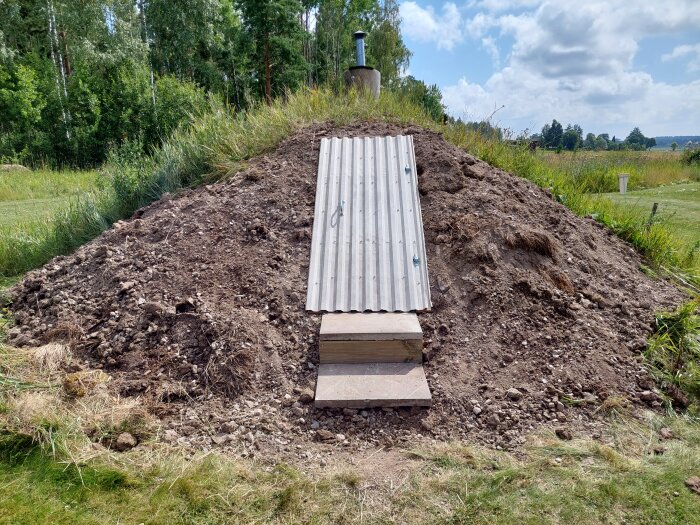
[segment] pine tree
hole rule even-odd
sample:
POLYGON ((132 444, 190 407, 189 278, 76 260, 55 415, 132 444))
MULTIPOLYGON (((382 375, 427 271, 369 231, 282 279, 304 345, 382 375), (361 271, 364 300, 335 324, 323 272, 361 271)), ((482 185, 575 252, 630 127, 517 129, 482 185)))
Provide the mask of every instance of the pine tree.
POLYGON ((300 0, 236 0, 236 4, 242 13, 244 24, 253 42, 253 60, 257 67, 259 78, 265 79, 263 92, 266 100, 270 105, 274 96, 282 94, 285 88, 296 89, 304 79, 308 66, 302 54, 303 40, 303 30, 300 23, 302 8, 300 0))

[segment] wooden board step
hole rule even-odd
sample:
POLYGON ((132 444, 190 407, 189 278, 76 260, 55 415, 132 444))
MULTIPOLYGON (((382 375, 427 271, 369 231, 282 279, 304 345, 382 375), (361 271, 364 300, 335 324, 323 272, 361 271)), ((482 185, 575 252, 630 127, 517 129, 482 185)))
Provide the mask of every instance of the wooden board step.
POLYGON ((431 395, 422 365, 414 363, 380 363, 340 364, 320 364, 318 371, 315 400, 315 406, 319 408, 333 407, 348 408, 418 406, 427 407, 431 405, 431 395))
POLYGON ((320 364, 344 363, 401 363, 405 362, 422 363, 423 334, 416 313, 332 313, 323 315, 321 325, 319 340, 320 364))

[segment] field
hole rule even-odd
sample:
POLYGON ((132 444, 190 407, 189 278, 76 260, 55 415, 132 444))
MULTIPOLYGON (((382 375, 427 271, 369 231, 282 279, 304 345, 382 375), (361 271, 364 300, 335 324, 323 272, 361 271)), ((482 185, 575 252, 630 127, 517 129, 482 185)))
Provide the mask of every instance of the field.
POLYGON ((637 210, 641 213, 650 213, 654 203, 659 203, 656 220, 664 221, 681 237, 692 243, 700 242, 700 182, 665 185, 644 190, 627 192, 624 196, 618 192, 607 194, 611 199, 616 202, 637 210))
MULTIPOLYGON (((275 464, 266 458, 240 459, 219 453, 166 445, 155 437, 164 431, 155 422, 131 418, 139 413, 138 399, 109 398, 100 388, 76 401, 66 397, 60 363, 68 353, 65 349, 16 349, 0 344, 0 523, 644 523, 692 523, 700 510, 700 496, 687 487, 685 481, 700 474, 700 424, 692 411, 684 416, 648 414, 640 420, 631 417, 625 399, 612 397, 596 406, 610 424, 594 438, 559 439, 551 429, 533 433, 517 454, 461 443, 412 445, 388 443, 377 451, 354 457, 344 456, 341 444, 325 469, 305 464, 275 464), (148 425, 148 437, 131 452, 118 453, 95 443, 82 429, 92 425, 106 432, 136 431, 148 425)), ((398 101, 348 100, 341 103, 323 92, 299 96, 252 113, 244 120, 215 114, 196 123, 191 132, 181 132, 145 163, 106 167, 112 176, 104 181, 94 172, 11 174, 0 185, 0 205, 5 212, 0 220, 0 264, 6 277, 17 277, 58 254, 65 253, 165 192, 232 176, 248 158, 271 149, 301 124, 326 119, 342 123, 369 117, 434 126, 429 121, 398 101), (99 199, 89 201, 96 188, 99 199)), ((594 214, 648 257, 651 265, 659 264, 690 275, 699 267, 691 248, 700 236, 700 186, 697 168, 684 168, 669 152, 562 154, 516 150, 460 129, 443 129, 450 142, 551 190, 554 196, 580 215, 594 214), (617 169, 630 171, 634 183, 629 188, 652 188, 615 195, 617 169), (660 202, 659 221, 647 229, 644 221, 653 202, 660 202)))
POLYGON ((72 201, 95 189, 99 175, 94 171, 62 171, 38 170, 32 172, 16 171, 0 172, 0 229, 5 236, 10 231, 20 232, 29 230, 33 224, 50 222, 58 211, 67 209, 72 201))
POLYGON ((584 151, 571 152, 564 151, 560 153, 540 150, 536 153, 546 164, 569 175, 591 191, 598 192, 611 192, 617 190, 618 173, 626 173, 630 175, 628 186, 629 190, 643 189, 680 182, 700 181, 700 165, 687 165, 680 161, 681 151, 584 151))

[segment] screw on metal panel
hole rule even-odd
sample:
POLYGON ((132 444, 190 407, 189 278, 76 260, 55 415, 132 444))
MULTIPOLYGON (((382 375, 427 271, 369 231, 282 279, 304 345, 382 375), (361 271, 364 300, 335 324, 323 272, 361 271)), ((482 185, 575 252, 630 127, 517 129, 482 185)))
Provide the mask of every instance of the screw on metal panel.
POLYGON ((411 168, 408 166, 405 167, 405 172, 407 175, 411 173, 411 168))
POLYGON ((420 262, 420 260, 418 256, 414 254, 413 259, 413 263, 415 267, 419 266, 420 262))

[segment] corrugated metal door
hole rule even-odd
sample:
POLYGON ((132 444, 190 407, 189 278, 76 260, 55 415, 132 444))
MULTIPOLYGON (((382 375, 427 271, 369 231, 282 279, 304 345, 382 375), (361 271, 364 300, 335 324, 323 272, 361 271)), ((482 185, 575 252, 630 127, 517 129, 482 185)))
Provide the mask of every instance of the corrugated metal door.
POLYGON ((415 156, 412 136, 341 138, 322 139, 320 152, 306 309, 314 311, 408 311, 429 309, 431 305, 423 228, 417 183, 415 156))

